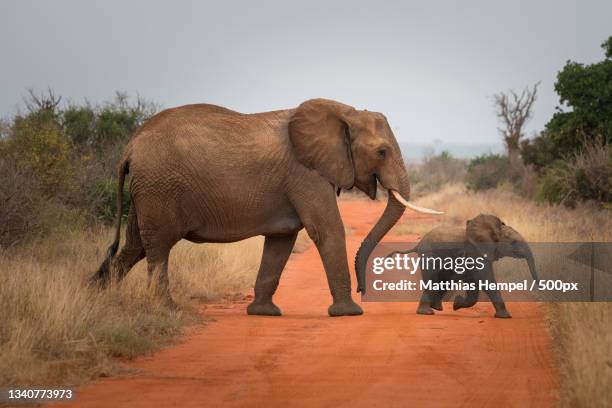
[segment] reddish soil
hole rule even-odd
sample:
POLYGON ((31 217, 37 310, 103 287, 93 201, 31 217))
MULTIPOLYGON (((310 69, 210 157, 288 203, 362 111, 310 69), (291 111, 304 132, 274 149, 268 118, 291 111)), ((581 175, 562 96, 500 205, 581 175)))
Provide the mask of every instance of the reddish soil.
MULTIPOLYGON (((491 304, 481 302, 471 309, 453 312, 451 304, 444 304, 445 311, 432 316, 415 315, 416 303, 363 303, 365 314, 359 317, 328 318, 326 312, 331 300, 321 262, 315 247, 311 246, 305 253, 292 255, 283 275, 275 301, 284 313, 283 317, 246 316, 246 302, 226 305, 208 305, 202 313, 214 319, 208 326, 192 330, 181 344, 129 364, 141 371, 134 376, 105 379, 78 389, 73 407, 200 407, 211 406, 254 407, 272 406, 337 407, 343 406, 358 407, 446 406, 451 407, 500 406, 539 407, 555 405, 558 376, 542 305, 528 303, 508 303, 513 319, 494 319, 491 304)), ((341 205, 343 219, 352 232, 347 238, 350 265, 361 240, 383 210, 384 204, 345 200, 341 205)), ((428 222, 428 218, 407 211, 404 217, 415 222, 428 222)))

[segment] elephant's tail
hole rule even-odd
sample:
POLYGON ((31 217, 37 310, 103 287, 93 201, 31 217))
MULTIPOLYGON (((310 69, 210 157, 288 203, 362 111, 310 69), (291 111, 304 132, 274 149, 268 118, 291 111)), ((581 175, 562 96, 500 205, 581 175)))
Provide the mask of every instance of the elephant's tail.
POLYGON ((113 258, 117 252, 119 246, 121 234, 121 223, 123 216, 123 197, 125 178, 129 171, 129 161, 126 156, 119 165, 118 174, 117 205, 116 228, 114 241, 108 249, 105 258, 95 274, 91 279, 94 282, 103 284, 103 285, 107 283, 109 279, 110 265, 113 258))

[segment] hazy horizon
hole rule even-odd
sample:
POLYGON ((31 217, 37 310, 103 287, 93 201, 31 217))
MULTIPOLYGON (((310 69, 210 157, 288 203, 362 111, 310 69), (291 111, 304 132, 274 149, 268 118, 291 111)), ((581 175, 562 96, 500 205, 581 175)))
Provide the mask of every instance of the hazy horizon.
POLYGON ((12 116, 29 88, 42 92, 49 87, 69 101, 97 103, 112 99, 115 90, 137 93, 166 107, 205 101, 247 113, 293 107, 312 96, 335 99, 354 106, 386 113, 400 143, 431 144, 436 140, 460 144, 499 144, 498 124, 492 107, 492 94, 512 88, 517 89, 542 81, 527 134, 542 129, 559 103, 553 88, 556 75, 568 59, 588 64, 603 59, 601 44, 611 33, 612 2, 553 1, 496 3, 482 1, 437 3, 389 2, 379 4, 357 1, 289 3, 275 1, 253 2, 121 2, 113 0, 98 4, 64 0, 52 2, 24 1, 0 4, 0 90, 0 117, 12 116))

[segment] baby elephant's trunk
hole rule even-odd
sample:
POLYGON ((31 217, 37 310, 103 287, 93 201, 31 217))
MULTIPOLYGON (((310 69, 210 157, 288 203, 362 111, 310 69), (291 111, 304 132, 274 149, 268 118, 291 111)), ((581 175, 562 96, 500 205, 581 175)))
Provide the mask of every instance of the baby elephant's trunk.
POLYGON ((539 279, 537 270, 534 258, 531 250, 528 247, 527 252, 525 258, 528 264, 531 275, 533 279, 536 283, 539 279))

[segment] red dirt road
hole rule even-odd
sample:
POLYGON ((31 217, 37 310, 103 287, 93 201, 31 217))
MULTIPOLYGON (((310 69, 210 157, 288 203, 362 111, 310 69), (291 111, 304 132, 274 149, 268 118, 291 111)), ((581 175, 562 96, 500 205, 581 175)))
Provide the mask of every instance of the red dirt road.
MULTIPOLYGON (((554 364, 551 341, 544 319, 542 306, 529 303, 508 304, 514 319, 494 319, 492 305, 483 302, 471 309, 453 312, 451 304, 445 304, 445 312, 436 312, 435 316, 415 315, 416 303, 363 303, 365 314, 359 317, 328 318, 326 312, 331 300, 321 262, 315 247, 311 246, 305 253, 292 255, 283 275, 275 301, 284 313, 283 317, 246 316, 246 303, 227 305, 209 305, 204 313, 217 321, 195 330, 181 344, 129 364, 142 370, 137 375, 103 380, 77 389, 76 400, 68 406, 81 407, 289 407, 418 407, 422 406, 463 407, 497 406, 540 407, 555 405, 559 376, 554 364)), ((353 232, 347 236, 348 256, 352 260, 362 238, 383 210, 384 204, 355 201, 340 202, 343 219, 353 232)), ((408 212, 405 216, 417 222, 427 222, 427 218, 408 212)))

